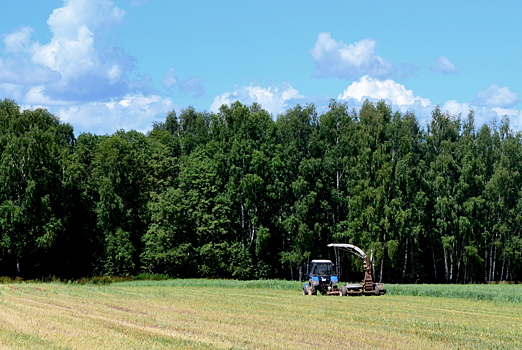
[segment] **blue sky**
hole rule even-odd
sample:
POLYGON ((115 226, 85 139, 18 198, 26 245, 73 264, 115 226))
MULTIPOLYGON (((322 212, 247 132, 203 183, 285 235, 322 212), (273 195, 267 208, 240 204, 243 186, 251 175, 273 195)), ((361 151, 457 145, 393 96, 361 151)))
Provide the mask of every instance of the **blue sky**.
POLYGON ((364 99, 385 100, 396 110, 413 111, 424 126, 435 104, 452 114, 467 115, 470 109, 475 110, 477 126, 509 115, 514 130, 522 130, 521 76, 522 38, 522 3, 510 1, 345 1, 339 0, 307 1, 254 1, 90 0, 18 0, 3 3, 0 25, 0 98, 12 98, 24 108, 46 107, 63 121, 73 124, 76 132, 112 133, 119 129, 147 131, 154 121, 163 121, 167 112, 192 106, 198 110, 218 111, 220 105, 238 100, 247 104, 257 102, 274 115, 298 104, 314 103, 320 111, 332 98, 347 102, 350 107, 358 108, 364 99))

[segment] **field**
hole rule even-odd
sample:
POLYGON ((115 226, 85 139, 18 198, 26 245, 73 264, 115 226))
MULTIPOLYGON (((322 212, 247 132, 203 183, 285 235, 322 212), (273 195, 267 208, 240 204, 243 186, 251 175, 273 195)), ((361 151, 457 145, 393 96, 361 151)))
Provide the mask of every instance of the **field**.
POLYGON ((388 286, 389 293, 379 297, 330 297, 301 295, 299 282, 261 281, 170 280, 166 281, 140 281, 117 283, 109 285, 84 285, 49 283, 24 283, 0 285, 0 348, 11 349, 290 349, 317 348, 344 349, 349 347, 375 349, 459 348, 464 349, 518 349, 522 347, 522 285, 418 286, 388 286))

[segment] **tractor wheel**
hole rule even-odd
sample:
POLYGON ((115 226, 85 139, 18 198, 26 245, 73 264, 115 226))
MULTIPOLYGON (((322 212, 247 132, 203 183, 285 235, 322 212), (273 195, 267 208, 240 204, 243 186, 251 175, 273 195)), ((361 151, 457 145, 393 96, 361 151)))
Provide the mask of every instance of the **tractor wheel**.
POLYGON ((309 285, 308 290, 308 295, 317 295, 317 291, 314 287, 309 285))
POLYGON ((347 296, 347 287, 345 286, 341 286, 341 292, 342 296, 347 296))
POLYGON ((308 293, 307 289, 303 284, 302 291, 303 295, 308 295, 308 293))

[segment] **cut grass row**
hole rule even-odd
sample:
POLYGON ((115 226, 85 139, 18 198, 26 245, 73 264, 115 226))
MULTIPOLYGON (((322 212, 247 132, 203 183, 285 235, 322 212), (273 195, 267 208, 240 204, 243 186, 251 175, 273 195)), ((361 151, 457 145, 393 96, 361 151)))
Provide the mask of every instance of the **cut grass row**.
POLYGON ((380 297, 313 297, 300 295, 300 282, 270 281, 243 282, 223 280, 172 280, 168 281, 139 281, 116 283, 110 285, 40 284, 13 284, 0 286, 0 348, 41 349, 143 349, 300 349, 309 347, 320 348, 415 349, 419 348, 518 349, 522 347, 522 307, 520 303, 435 297, 386 294, 380 297))

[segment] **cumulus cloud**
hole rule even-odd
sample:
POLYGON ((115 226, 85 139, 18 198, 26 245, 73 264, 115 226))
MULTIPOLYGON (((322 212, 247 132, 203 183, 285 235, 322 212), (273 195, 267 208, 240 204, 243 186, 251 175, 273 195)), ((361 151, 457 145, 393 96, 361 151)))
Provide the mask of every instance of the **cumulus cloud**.
POLYGON ((193 76, 181 80, 177 78, 176 69, 172 66, 165 74, 162 82, 165 89, 167 90, 171 90, 176 87, 181 93, 195 97, 199 97, 205 95, 205 90, 203 84, 203 80, 201 77, 193 76))
POLYGON ((397 83, 391 79, 385 80, 381 80, 370 77, 366 75, 351 84, 345 89, 343 93, 338 96, 338 100, 345 100, 354 99, 362 102, 365 98, 380 100, 387 100, 396 105, 401 106, 406 106, 413 105, 417 103, 424 107, 430 106, 431 102, 429 99, 415 96, 412 90, 406 89, 404 85, 397 83))
POLYGON ((462 103, 453 99, 444 103, 441 107, 441 109, 455 115, 467 116, 470 111, 473 110, 475 118, 475 125, 479 127, 484 124, 489 123, 495 120, 498 120, 506 116, 510 117, 510 126, 516 130, 521 130, 522 124, 522 111, 512 108, 490 107, 477 105, 473 103, 462 102, 462 103))
MULTIPOLYGON (((0 95, 15 99, 23 108, 40 107, 46 108, 66 122, 72 123, 78 132, 112 133, 119 129, 133 129, 144 131, 151 127, 153 121, 163 119, 165 112, 175 107, 171 99, 161 97, 151 92, 148 76, 137 74, 135 67, 135 59, 122 49, 109 44, 111 31, 123 23, 125 11, 118 7, 111 0, 63 0, 63 6, 54 10, 47 20, 51 36, 48 42, 43 43, 32 40, 33 28, 24 27, 3 36, 3 51, 6 55, 0 58, 0 95)), ((186 83, 188 89, 197 90, 197 81, 189 79, 186 83)), ((140 5, 146 2, 138 1, 140 5)))
MULTIPOLYGON (((390 79, 382 80, 368 76, 364 76, 349 85, 336 99, 348 102, 350 108, 359 109, 366 99, 375 102, 383 100, 391 106, 392 110, 404 113, 409 111, 415 113, 421 125, 425 125, 431 118, 431 113, 435 107, 430 99, 415 94, 413 90, 407 88, 403 85, 390 79)), ((278 86, 264 87, 254 84, 241 87, 233 92, 227 92, 215 97, 210 110, 216 113, 223 104, 229 104, 238 101, 248 105, 255 102, 274 115, 278 114, 294 106, 298 103, 305 104, 313 102, 317 106, 319 111, 325 110, 330 99, 320 97, 304 96, 287 82, 278 86)), ((455 100, 450 100, 441 105, 442 110, 454 115, 461 115, 466 116, 470 110, 474 110, 476 125, 481 125, 495 118, 501 118, 506 115, 511 116, 512 124, 515 128, 522 124, 522 112, 515 109, 509 109, 498 107, 483 107, 473 103, 462 103, 455 100)))
POLYGON ((446 56, 442 55, 443 56, 439 56, 436 60, 436 65, 430 69, 432 70, 432 71, 443 74, 455 74, 459 72, 459 70, 446 56))
POLYGON ((5 50, 10 56, 0 62, 0 83, 16 84, 17 95, 22 96, 20 103, 33 103, 36 88, 39 97, 44 97, 49 104, 78 103, 85 101, 115 98, 130 92, 133 82, 128 78, 135 69, 134 59, 123 50, 106 44, 104 37, 110 30, 122 23, 125 12, 108 0, 64 0, 64 6, 54 10, 47 21, 52 36, 49 42, 43 44, 30 40, 33 30, 29 27, 25 27, 6 35, 3 40, 5 50))
POLYGON ((369 75, 375 77, 388 77, 392 75, 397 71, 393 64, 376 54, 377 45, 375 40, 367 38, 352 44, 346 44, 341 41, 336 41, 327 31, 319 34, 314 47, 309 51, 316 66, 315 77, 336 77, 344 79, 355 79, 362 75, 369 75))
POLYGON ((495 84, 493 84, 485 90, 479 91, 477 95, 477 104, 481 106, 492 107, 499 107, 503 108, 512 107, 520 101, 518 95, 510 91, 509 87, 500 87, 495 84))
POLYGON ((55 113, 62 121, 74 124, 76 133, 86 132, 90 132, 98 134, 113 133, 120 129, 129 130, 133 129, 142 132, 144 132, 150 129, 154 121, 164 121, 166 111, 172 110, 177 108, 170 98, 164 98, 158 95, 129 94, 117 99, 113 99, 108 102, 90 102, 72 106, 57 108, 55 113))
POLYGON ((259 104, 270 113, 275 115, 283 112, 291 106, 296 103, 297 100, 304 98, 299 92, 288 83, 283 83, 278 86, 272 86, 267 88, 252 84, 251 85, 242 87, 234 92, 227 92, 215 97, 210 109, 212 111, 217 112, 222 105, 226 104, 230 104, 236 101, 249 105, 255 102, 259 104))
POLYGON ((53 40, 74 40, 79 29, 84 26, 88 28, 91 32, 100 35, 107 33, 110 29, 123 23, 125 11, 114 5, 114 2, 109 0, 64 0, 64 6, 53 11, 47 22, 53 35, 53 40))
MULTIPOLYGON (((409 111, 414 113, 422 125, 427 123, 431 118, 431 113, 435 107, 429 99, 416 95, 413 91, 390 79, 380 80, 368 76, 364 76, 358 80, 352 83, 338 96, 338 100, 347 101, 350 107, 357 109, 361 107, 365 99, 375 102, 383 100, 391 106, 392 110, 397 110, 403 113, 409 111)), ((494 84, 487 89, 479 92, 477 101, 467 102, 460 102, 454 99, 449 100, 440 105, 442 111, 455 115, 467 116, 470 111, 474 111, 475 123, 478 127, 493 120, 502 118, 507 115, 510 119, 511 125, 515 130, 522 130, 522 111, 514 107, 520 101, 517 94, 510 91, 508 87, 500 88, 494 84)))
POLYGON ((456 99, 452 99, 447 101, 442 105, 441 109, 450 113, 450 114, 457 115, 466 115, 468 114, 470 110, 474 110, 477 108, 468 103, 459 103, 456 99))

